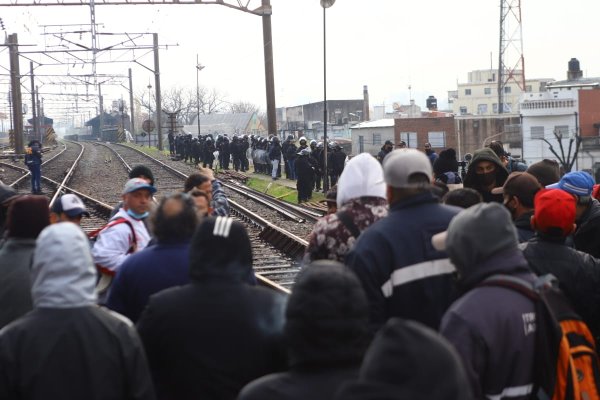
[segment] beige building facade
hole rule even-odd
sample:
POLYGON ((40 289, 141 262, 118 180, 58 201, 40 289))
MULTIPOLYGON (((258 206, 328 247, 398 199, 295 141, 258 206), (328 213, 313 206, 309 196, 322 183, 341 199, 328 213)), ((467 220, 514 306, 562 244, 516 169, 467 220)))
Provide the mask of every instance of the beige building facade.
MULTIPOLYGON (((497 78, 498 72, 495 68, 485 70, 476 70, 468 73, 468 81, 465 83, 458 83, 457 89, 448 92, 448 100, 449 106, 455 115, 468 115, 489 116, 498 114, 498 82, 497 78)), ((519 114, 519 99, 522 91, 515 81, 511 81, 505 86, 504 99, 505 106, 504 111, 505 114, 519 114)), ((526 92, 544 92, 547 83, 553 81, 553 79, 528 79, 525 84, 526 88, 526 92)), ((516 76, 517 81, 521 78, 516 76)))

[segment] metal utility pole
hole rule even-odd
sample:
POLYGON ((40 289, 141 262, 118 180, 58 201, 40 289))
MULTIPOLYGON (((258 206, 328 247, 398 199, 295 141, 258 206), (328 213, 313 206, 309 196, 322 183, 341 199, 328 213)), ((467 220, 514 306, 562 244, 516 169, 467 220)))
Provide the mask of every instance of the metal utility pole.
POLYGON ((159 49, 158 34, 153 32, 154 54, 154 63, 155 85, 155 97, 156 95, 155 104, 156 114, 157 136, 158 144, 157 142, 157 147, 159 151, 163 151, 162 134, 162 127, 161 118, 162 110, 161 103, 160 84, 159 49))
POLYGON ((505 111, 505 97, 506 89, 511 82, 518 87, 522 92, 526 92, 522 34, 521 0, 500 0, 500 24, 499 47, 498 86, 498 113, 502 115, 505 111))
POLYGON ((262 16, 263 28, 263 45, 264 53, 265 75, 266 93, 267 111, 268 131, 269 135, 277 135, 275 96, 274 71, 273 62, 272 32, 271 27, 271 9, 270 0, 262 0, 262 9, 264 12, 262 16))
POLYGON ((40 122, 42 117, 41 110, 41 104, 39 98, 39 89, 37 85, 36 84, 35 93, 36 100, 37 106, 37 118, 38 116, 37 130, 35 133, 35 137, 37 138, 39 134, 39 138, 41 144, 43 142, 40 124, 40 122))
POLYGON ((13 109, 13 132, 15 140, 15 154, 20 154, 24 153, 23 138, 23 130, 22 103, 20 79, 21 79, 19 64, 18 37, 16 33, 8 36, 8 42, 10 53, 10 63, 12 103, 13 109))
POLYGON ((37 137, 38 131, 39 123, 37 119, 36 104, 36 88, 35 84, 34 73, 33 63, 34 62, 30 61, 30 70, 31 92, 32 109, 33 125, 33 133, 34 131, 33 138, 37 137))
POLYGON ((102 94, 101 85, 98 85, 99 99, 99 139, 104 140, 103 134, 104 120, 103 98, 102 94))
POLYGON ((129 79, 129 89, 130 105, 129 109, 130 115, 130 131, 132 135, 135 135, 134 124, 134 112, 133 97, 132 76, 132 70, 130 67, 128 71, 129 79))

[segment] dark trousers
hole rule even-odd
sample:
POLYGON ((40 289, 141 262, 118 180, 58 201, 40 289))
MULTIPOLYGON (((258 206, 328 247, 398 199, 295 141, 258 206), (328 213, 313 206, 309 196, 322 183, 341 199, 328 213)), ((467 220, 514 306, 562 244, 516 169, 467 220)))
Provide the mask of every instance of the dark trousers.
POLYGON ((36 193, 41 192, 41 187, 40 183, 41 179, 41 165, 39 164, 32 164, 34 165, 29 165, 28 167, 31 173, 31 189, 32 193, 36 193))

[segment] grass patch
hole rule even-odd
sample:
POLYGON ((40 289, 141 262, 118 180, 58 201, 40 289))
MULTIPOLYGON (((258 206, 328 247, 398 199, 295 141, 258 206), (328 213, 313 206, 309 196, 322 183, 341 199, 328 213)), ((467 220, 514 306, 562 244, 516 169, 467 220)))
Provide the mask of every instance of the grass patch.
MULTIPOLYGON (((298 195, 296 190, 287 186, 278 184, 277 181, 273 181, 270 179, 263 179, 251 177, 247 182, 247 186, 253 189, 269 195, 278 199, 292 203, 297 204, 298 195)), ((319 201, 325 197, 322 193, 313 193, 311 201, 319 201)))

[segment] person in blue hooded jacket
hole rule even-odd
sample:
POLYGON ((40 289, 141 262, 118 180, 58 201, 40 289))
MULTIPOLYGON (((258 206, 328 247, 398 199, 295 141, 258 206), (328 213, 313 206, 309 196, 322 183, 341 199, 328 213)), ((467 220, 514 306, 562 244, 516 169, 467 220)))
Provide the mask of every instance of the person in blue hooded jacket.
POLYGON ((32 140, 28 145, 25 156, 25 163, 30 171, 31 175, 31 190, 32 194, 41 194, 41 175, 42 153, 42 147, 41 143, 37 140, 32 140))

